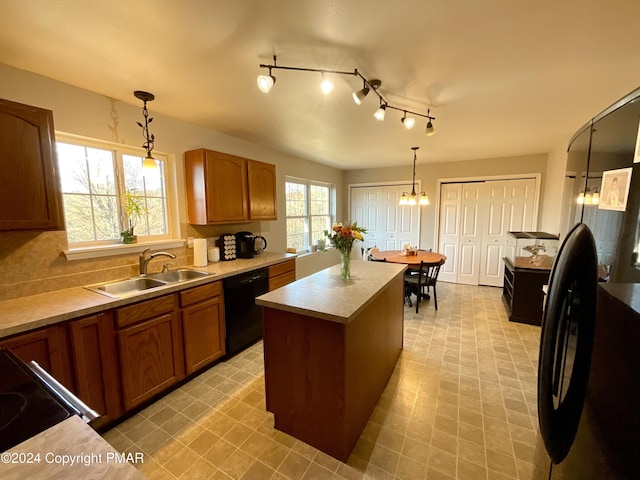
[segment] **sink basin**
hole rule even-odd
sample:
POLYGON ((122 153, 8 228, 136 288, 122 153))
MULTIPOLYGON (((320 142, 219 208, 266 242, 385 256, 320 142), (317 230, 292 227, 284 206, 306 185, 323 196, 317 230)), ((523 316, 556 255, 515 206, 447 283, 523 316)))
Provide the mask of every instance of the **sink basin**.
POLYGON ((115 298, 121 298, 133 295, 149 289, 155 288, 167 285, 169 282, 147 277, 141 277, 139 278, 134 278, 86 287, 87 288, 98 293, 115 298))
POLYGON ((113 298, 123 298, 138 294, 144 291, 155 288, 187 281, 211 275, 209 273, 190 269, 179 269, 177 270, 160 273, 144 277, 137 277, 84 287, 90 290, 113 298))
POLYGON ((198 278, 204 277, 209 275, 209 273, 205 272, 187 269, 177 269, 179 270, 170 271, 153 275, 152 278, 167 282, 172 283, 182 282, 198 278))

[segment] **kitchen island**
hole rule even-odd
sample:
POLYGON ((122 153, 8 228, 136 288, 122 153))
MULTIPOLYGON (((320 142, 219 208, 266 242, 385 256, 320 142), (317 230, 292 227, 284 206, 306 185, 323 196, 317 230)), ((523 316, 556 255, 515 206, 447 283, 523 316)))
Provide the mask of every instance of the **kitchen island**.
POLYGON ((407 266, 380 262, 353 261, 351 269, 352 275, 350 282, 340 279, 340 266, 336 265, 256 298, 256 304, 263 306, 263 336, 265 372, 266 408, 274 414, 275 428, 293 436, 344 462, 348 459, 393 371, 403 346, 403 272, 407 266))

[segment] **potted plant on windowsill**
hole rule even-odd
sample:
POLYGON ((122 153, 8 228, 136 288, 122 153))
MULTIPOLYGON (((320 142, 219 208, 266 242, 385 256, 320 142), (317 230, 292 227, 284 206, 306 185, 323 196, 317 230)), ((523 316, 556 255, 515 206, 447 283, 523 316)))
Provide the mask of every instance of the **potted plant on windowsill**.
POLYGON ((127 217, 127 223, 129 228, 121 232, 122 242, 124 244, 131 244, 137 242, 137 237, 134 233, 134 228, 138 219, 144 214, 149 213, 143 203, 143 198, 133 194, 128 190, 126 190, 124 196, 124 206, 123 204, 124 211, 127 217))

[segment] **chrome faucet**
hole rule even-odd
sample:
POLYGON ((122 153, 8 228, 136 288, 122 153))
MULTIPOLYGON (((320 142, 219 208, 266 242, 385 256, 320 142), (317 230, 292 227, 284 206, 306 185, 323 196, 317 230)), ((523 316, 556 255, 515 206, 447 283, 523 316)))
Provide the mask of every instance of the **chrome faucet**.
POLYGON ((148 263, 154 258, 158 256, 165 256, 174 259, 177 257, 171 253, 165 252, 155 252, 146 257, 146 253, 151 250, 147 247, 139 256, 139 274, 142 276, 147 276, 147 271, 148 263))

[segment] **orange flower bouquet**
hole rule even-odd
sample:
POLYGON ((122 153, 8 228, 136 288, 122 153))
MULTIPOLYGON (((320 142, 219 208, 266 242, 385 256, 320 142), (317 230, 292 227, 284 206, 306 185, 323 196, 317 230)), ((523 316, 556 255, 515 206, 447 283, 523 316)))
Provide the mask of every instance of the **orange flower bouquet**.
POLYGON ((350 256, 353 244, 355 240, 363 241, 363 234, 366 233, 366 228, 358 227, 356 221, 351 225, 343 225, 342 223, 334 224, 332 231, 325 230, 324 234, 329 240, 332 246, 340 253, 341 263, 341 277, 345 280, 350 280, 350 256))

